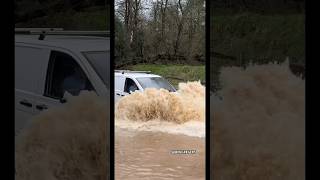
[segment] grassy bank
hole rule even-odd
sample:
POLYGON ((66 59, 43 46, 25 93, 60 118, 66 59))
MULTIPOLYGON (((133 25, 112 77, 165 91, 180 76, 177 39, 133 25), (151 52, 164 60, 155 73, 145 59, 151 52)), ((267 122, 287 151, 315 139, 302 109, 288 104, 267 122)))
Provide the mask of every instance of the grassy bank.
POLYGON ((205 81, 205 66, 203 65, 194 66, 186 65, 163 65, 145 64, 141 64, 139 65, 134 65, 126 67, 126 69, 132 70, 143 71, 150 71, 155 74, 165 77, 168 81, 176 87, 178 87, 178 82, 196 81, 200 80, 203 84, 205 81))
POLYGON ((224 15, 220 13, 211 15, 210 34, 211 50, 211 66, 212 70, 211 76, 214 81, 214 85, 218 87, 219 71, 222 66, 244 66, 253 63, 261 64, 273 61, 281 62, 285 60, 286 57, 289 57, 291 63, 295 63, 304 64, 305 60, 305 32, 304 28, 305 18, 304 14, 282 14, 266 15, 251 13, 244 13, 224 15))

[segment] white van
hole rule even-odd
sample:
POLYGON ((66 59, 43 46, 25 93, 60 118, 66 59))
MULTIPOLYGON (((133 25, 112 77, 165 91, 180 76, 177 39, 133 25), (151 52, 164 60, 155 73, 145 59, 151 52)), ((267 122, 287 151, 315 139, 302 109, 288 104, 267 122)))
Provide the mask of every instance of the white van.
POLYGON ((120 70, 116 70, 115 73, 115 102, 116 102, 122 97, 132 93, 132 92, 137 91, 143 91, 147 88, 154 88, 159 89, 161 88, 166 89, 170 92, 174 92, 176 91, 174 87, 164 78, 158 75, 153 74, 149 74, 151 73, 147 71, 136 71, 120 70))
POLYGON ((32 117, 41 112, 54 106, 58 106, 65 102, 64 94, 67 92, 73 95, 77 95, 83 90, 95 91, 97 95, 109 98, 110 88, 110 41, 108 37, 82 36, 58 35, 48 35, 40 37, 39 35, 16 35, 15 36, 15 133, 18 134, 24 127, 28 125, 32 117))

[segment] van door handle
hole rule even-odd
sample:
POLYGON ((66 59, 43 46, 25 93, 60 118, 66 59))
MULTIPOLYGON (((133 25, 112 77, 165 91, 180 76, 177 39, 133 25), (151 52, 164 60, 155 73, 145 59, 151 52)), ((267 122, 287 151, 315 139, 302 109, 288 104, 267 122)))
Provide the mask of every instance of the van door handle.
POLYGON ((117 93, 115 94, 121 96, 121 94, 119 93, 117 93))
POLYGON ((49 109, 48 108, 45 104, 41 104, 43 105, 36 105, 36 108, 39 110, 49 109))
POLYGON ((19 102, 20 104, 28 107, 32 107, 32 104, 26 100, 23 100, 19 102))

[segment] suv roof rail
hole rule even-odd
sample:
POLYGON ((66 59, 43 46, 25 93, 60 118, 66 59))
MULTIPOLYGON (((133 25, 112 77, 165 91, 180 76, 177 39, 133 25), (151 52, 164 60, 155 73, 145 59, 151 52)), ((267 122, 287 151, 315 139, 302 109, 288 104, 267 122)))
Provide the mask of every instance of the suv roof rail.
POLYGON ((35 32, 50 31, 63 31, 63 28, 15 28, 15 33, 24 33, 35 32))
POLYGON ((118 72, 123 74, 126 73, 151 73, 151 71, 138 71, 124 70, 115 70, 115 72, 118 72))
POLYGON ((108 37, 110 36, 110 32, 108 31, 85 31, 69 30, 65 30, 62 28, 15 28, 15 33, 18 34, 24 34, 35 35, 39 35, 39 40, 43 40, 45 37, 45 35, 67 35, 86 36, 97 36, 108 37))

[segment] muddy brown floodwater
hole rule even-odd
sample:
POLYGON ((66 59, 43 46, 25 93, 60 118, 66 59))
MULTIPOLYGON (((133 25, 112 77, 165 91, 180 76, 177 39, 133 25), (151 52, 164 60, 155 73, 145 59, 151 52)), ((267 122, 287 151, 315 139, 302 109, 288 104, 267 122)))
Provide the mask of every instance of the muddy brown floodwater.
POLYGON ((205 180, 205 123, 204 119, 205 105, 205 88, 198 82, 180 83, 178 93, 171 93, 165 90, 148 89, 142 93, 134 93, 121 99, 116 105, 115 122, 115 179, 120 180, 138 180, 142 179, 149 180, 205 180), (182 153, 174 153, 182 149, 182 153))
POLYGON ((146 132, 129 131, 125 129, 117 128, 115 132, 115 179, 120 180, 138 180, 143 179, 162 180, 177 180, 181 179, 188 180, 205 180, 205 138, 193 137, 182 135, 178 135, 159 132, 146 132), (196 150, 195 154, 173 154, 172 150, 196 150))
POLYGON ((234 67, 224 68, 221 73, 221 81, 223 85, 222 89, 218 93, 221 98, 211 96, 210 102, 211 150, 211 167, 210 171, 212 179, 219 180, 258 180, 301 180, 305 179, 305 80, 292 74, 288 62, 279 64, 252 65, 245 69, 234 67))

